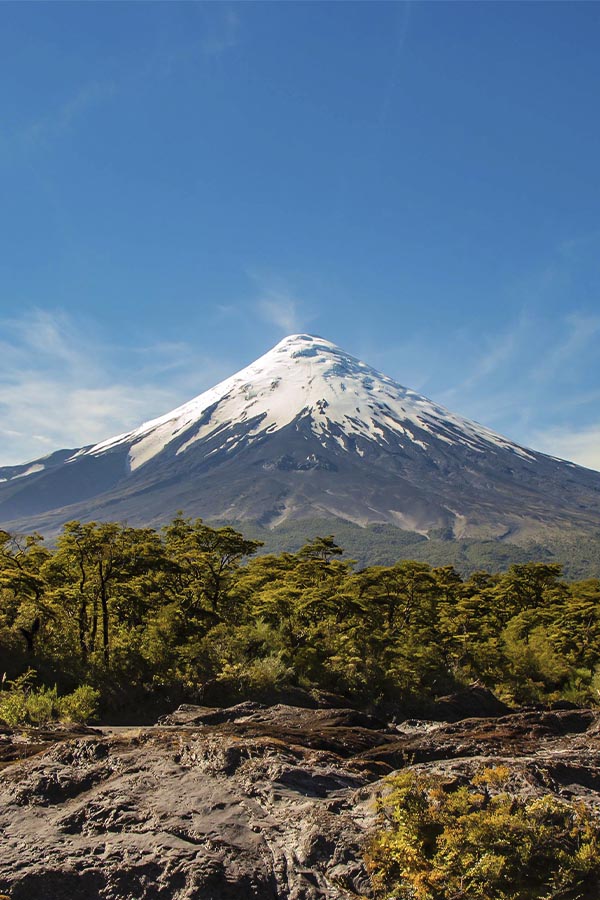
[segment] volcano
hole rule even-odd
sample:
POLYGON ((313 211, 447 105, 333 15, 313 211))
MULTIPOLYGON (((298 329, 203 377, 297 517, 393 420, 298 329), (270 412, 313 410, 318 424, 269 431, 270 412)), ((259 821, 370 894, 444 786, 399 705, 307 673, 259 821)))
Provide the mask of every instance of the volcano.
POLYGON ((600 528, 600 473, 525 448, 479 424, 451 412, 398 383, 321 337, 300 333, 287 337, 249 366, 180 407, 129 432, 83 448, 62 450, 24 465, 0 468, 0 522, 8 531, 36 529, 49 534, 71 519, 129 522, 133 525, 160 525, 179 512, 211 521, 254 522, 269 528, 291 519, 338 518, 362 525, 386 523, 424 534, 441 529, 453 536, 501 537, 534 534, 542 528, 596 531, 600 528))

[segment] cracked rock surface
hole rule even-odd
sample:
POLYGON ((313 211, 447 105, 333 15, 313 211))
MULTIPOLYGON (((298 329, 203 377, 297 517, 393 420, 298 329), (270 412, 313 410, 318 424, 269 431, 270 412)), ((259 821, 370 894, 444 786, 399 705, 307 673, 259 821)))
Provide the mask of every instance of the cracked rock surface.
MULTIPOLYGON (((373 896, 362 849, 377 819, 376 798, 383 788, 381 777, 407 765, 422 767, 449 781, 468 781, 475 769, 499 760, 511 768, 513 789, 533 795, 550 791, 562 797, 579 799, 600 811, 600 718, 591 710, 529 711, 495 718, 393 726, 355 710, 307 709, 246 703, 226 710, 185 706, 156 727, 30 735, 31 757, 22 751, 23 738, 12 736, 21 746, 3 770, 0 785, 0 891, 14 900, 247 900, 349 900, 373 896)), ((4 760, 10 760, 11 734, 3 733, 4 760)))

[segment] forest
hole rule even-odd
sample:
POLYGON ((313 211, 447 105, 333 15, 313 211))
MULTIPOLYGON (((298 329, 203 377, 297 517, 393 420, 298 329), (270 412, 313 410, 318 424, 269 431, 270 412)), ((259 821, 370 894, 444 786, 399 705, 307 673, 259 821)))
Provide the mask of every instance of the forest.
POLYGON ((179 516, 161 530, 110 523, 68 522, 52 548, 37 534, 21 537, 0 531, 0 677, 0 719, 12 722, 56 717, 69 708, 74 718, 131 719, 150 716, 184 701, 220 705, 244 699, 278 699, 290 691, 329 692, 346 704, 426 716, 431 700, 474 683, 487 687, 507 702, 523 705, 566 700, 585 705, 597 704, 600 686, 600 579, 566 582, 558 563, 516 563, 502 573, 477 571, 464 578, 450 565, 437 567, 413 560, 357 568, 331 535, 312 539, 296 553, 260 554, 261 544, 230 527, 217 528, 179 516))

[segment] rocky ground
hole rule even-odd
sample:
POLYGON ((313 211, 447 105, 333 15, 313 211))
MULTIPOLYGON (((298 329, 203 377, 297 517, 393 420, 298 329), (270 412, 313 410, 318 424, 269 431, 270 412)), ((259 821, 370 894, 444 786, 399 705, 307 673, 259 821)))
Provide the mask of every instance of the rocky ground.
POLYGON ((423 767, 450 781, 466 780, 483 764, 502 762, 511 768, 513 788, 524 794, 551 792, 566 798, 579 798, 600 813, 600 714, 590 710, 529 711, 442 723, 411 720, 392 724, 354 710, 305 708, 247 703, 229 708, 183 707, 154 727, 111 730, 0 732, 0 831, 0 891, 14 900, 246 900, 346 900, 373 897, 362 849, 377 821, 376 798, 385 789, 384 776, 407 765, 423 767))

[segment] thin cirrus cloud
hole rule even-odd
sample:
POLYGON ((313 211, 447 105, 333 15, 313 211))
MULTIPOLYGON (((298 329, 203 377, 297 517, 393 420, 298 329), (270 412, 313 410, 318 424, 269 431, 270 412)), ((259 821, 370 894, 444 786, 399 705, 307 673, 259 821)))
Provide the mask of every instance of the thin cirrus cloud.
MULTIPOLYGON (((239 359, 217 359, 195 352, 186 342, 164 342, 120 348, 96 336, 89 322, 77 323, 63 313, 35 309, 20 317, 0 321, 0 465, 18 464, 65 447, 79 447, 122 433, 181 404, 229 375, 239 367, 239 359)), ((450 370, 438 359, 434 381, 447 383, 447 390, 423 390, 455 411, 481 422, 526 446, 600 470, 600 425, 594 415, 598 399, 598 391, 570 390, 570 367, 585 364, 595 349, 596 320, 572 315, 564 320, 557 334, 539 340, 537 354, 526 354, 537 326, 521 321, 474 354, 470 367, 461 367, 461 379, 452 385, 457 369, 450 370), (550 362, 542 369, 537 360, 543 358, 550 362)), ((310 319, 293 296, 281 288, 263 291, 254 307, 264 321, 284 334, 302 330, 310 319)), ((366 359, 400 379, 400 374, 375 354, 366 354, 366 359)))
MULTIPOLYGON (((77 121, 94 108, 112 99, 118 90, 116 82, 112 80, 93 80, 79 86, 71 95, 66 97, 53 108, 49 109, 17 128, 12 135, 13 144, 19 151, 26 150, 32 151, 41 149, 66 134, 77 121)), ((12 136, 8 133, 8 140, 12 136)))
POLYGON ((246 269, 246 275, 252 286, 252 293, 248 300, 246 307, 253 319, 257 317, 283 336, 305 330, 319 315, 314 305, 307 300, 293 283, 284 275, 273 270, 253 267, 246 269))
MULTIPOLYGON (((300 300, 284 278, 270 274, 266 275, 249 270, 245 273, 253 286, 251 293, 247 298, 240 302, 218 303, 213 306, 213 313, 217 319, 231 319, 236 321, 238 331, 242 322, 246 333, 256 333, 257 322, 264 323, 282 336, 300 332, 318 317, 308 307, 306 303, 300 300)), ((259 333, 264 332, 264 328, 259 323, 259 333)))
POLYGON ((211 385, 216 375, 225 375, 226 364, 212 360, 195 358, 187 345, 163 343, 148 347, 128 348, 121 358, 106 343, 89 338, 90 328, 80 328, 65 314, 33 310, 26 317, 1 321, 0 358, 0 465, 18 464, 65 447, 79 447, 137 427, 142 422, 169 410, 211 385), (127 365, 135 367, 134 371, 127 371, 127 365))
POLYGON ((532 440, 538 449, 554 456, 576 462, 580 465, 593 469, 600 470, 600 424, 584 427, 579 429, 555 428, 534 432, 532 436, 532 440))
POLYGON ((231 9, 221 11, 218 17, 214 18, 207 28, 201 44, 203 52, 208 56, 218 56, 235 47, 239 42, 240 38, 241 20, 239 15, 231 9))
POLYGON ((258 310, 262 318, 270 324, 288 333, 296 333, 300 328, 300 317, 296 301, 287 294, 275 291, 271 291, 258 301, 258 310))
POLYGON ((113 100, 123 88, 130 88, 153 77, 171 76, 177 63, 196 58, 217 59, 229 52, 239 44, 242 31, 242 20, 239 14, 231 8, 212 8, 208 6, 201 9, 202 22, 200 39, 184 41, 166 51, 164 47, 148 48, 143 64, 116 65, 117 78, 93 78, 80 84, 72 91, 11 130, 6 128, 0 140, 0 149, 29 152, 40 151, 66 135, 88 114, 113 100))
MULTIPOLYGON (((442 398, 443 402, 451 402, 469 392, 478 388, 487 381, 492 379, 509 366, 519 350, 524 332, 524 326, 523 321, 519 321, 516 325, 505 332, 486 341, 481 339, 476 342, 483 345, 483 349, 478 353, 474 354, 465 376, 459 383, 445 390, 442 398)), ((469 355, 463 358, 469 359, 469 355)))
POLYGON ((255 278, 259 286, 258 299, 255 303, 255 310, 266 323, 285 335, 299 332, 306 329, 317 317, 286 286, 278 281, 271 285, 267 282, 266 286, 260 285, 260 280, 255 278))
POLYGON ((600 426, 597 415, 598 391, 573 387, 586 382, 586 374, 596 366, 596 341, 600 328, 600 316, 573 312, 549 324, 534 315, 522 314, 505 332, 486 340, 471 334, 455 335, 450 343, 461 362, 461 378, 453 385, 451 379, 458 371, 455 363, 449 379, 443 358, 439 360, 431 389, 433 398, 457 412, 482 423, 528 447, 593 468, 600 468, 600 426), (447 380, 442 390, 435 389, 446 373, 447 380), (469 347, 480 347, 479 352, 469 352, 469 347))
POLYGON ((546 382, 555 378, 558 371, 569 371, 572 361, 585 351, 600 332, 600 316, 584 315, 575 313, 566 317, 564 321, 564 329, 565 337, 543 355, 539 364, 534 367, 532 375, 537 381, 546 382))

